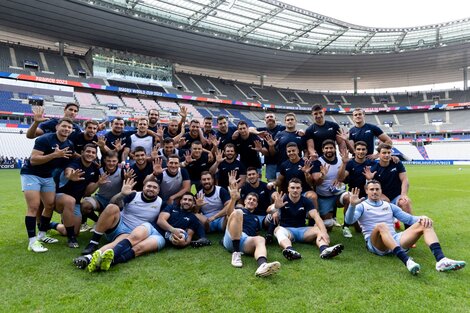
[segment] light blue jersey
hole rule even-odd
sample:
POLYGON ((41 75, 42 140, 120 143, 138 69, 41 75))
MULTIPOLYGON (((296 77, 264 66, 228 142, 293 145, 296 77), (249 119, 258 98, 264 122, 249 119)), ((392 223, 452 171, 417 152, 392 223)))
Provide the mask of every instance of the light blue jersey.
POLYGON ((350 225, 358 221, 362 229, 362 232, 366 241, 368 240, 373 230, 378 223, 386 223, 392 235, 396 234, 394 226, 394 218, 396 218, 402 222, 409 225, 416 223, 419 219, 418 217, 411 215, 405 212, 397 206, 384 201, 372 201, 368 199, 354 207, 350 205, 346 213, 345 222, 350 225))

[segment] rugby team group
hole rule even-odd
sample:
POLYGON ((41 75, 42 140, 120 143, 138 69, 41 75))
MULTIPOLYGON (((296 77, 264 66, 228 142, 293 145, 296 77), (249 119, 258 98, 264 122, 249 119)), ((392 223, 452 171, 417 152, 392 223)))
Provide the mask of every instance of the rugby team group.
POLYGON ((187 122, 187 109, 181 105, 178 118, 172 118, 163 126, 158 110, 150 110, 147 117, 137 119, 135 130, 125 130, 125 121, 118 117, 112 119, 109 132, 104 130, 106 124, 87 119, 82 128, 75 121, 80 107, 74 103, 67 103, 62 119, 45 119, 43 106, 33 106, 34 120, 25 136, 35 141, 31 156, 21 169, 21 183, 27 207, 25 225, 29 239, 28 250, 36 253, 49 251, 44 245, 57 243, 58 239, 48 235, 48 230, 53 229, 67 238, 69 248, 80 248, 76 237, 83 231, 92 231, 90 242, 73 262, 78 268, 90 271, 107 271, 112 267, 146 253, 158 251, 169 245, 200 247, 211 245, 206 233, 221 233, 223 247, 232 253, 231 264, 235 267, 243 267, 241 254, 253 255, 258 265, 255 275, 260 277, 269 276, 279 271, 281 262, 268 262, 266 244, 277 240, 284 257, 289 260, 301 259, 301 254, 292 247, 295 242, 311 243, 318 247, 320 259, 330 259, 340 255, 344 248, 343 244, 330 242, 329 231, 334 227, 341 227, 343 237, 353 237, 352 229, 363 234, 368 251, 380 256, 392 254, 401 260, 409 272, 415 275, 422 269, 406 252, 422 237, 436 259, 436 271, 448 271, 462 269, 467 263, 445 257, 429 217, 412 215, 412 203, 408 195, 409 183, 404 165, 392 153, 392 140, 379 127, 365 122, 365 110, 355 109, 352 113, 353 127, 347 131, 334 122, 325 119, 325 111, 321 105, 314 105, 311 112, 313 123, 304 131, 298 129, 295 113, 284 114, 284 123, 277 121, 274 112, 265 112, 265 128, 249 127, 245 121, 239 121, 236 127, 230 126, 227 116, 218 116, 215 130, 212 117, 187 122), (343 207, 344 223, 340 224, 336 221, 337 209, 343 207), (61 214, 60 224, 51 220, 54 211, 61 214), (100 241, 104 235, 108 243, 100 248, 100 241), (265 179, 261 180, 263 166, 265 170, 265 179), (87 220, 95 221, 92 229, 87 220))

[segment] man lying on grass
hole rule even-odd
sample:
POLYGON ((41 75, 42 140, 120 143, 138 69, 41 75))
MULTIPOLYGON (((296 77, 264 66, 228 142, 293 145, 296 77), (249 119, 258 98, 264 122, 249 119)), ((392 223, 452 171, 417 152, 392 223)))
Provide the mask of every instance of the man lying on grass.
POLYGON ((436 260, 436 271, 448 271, 461 269, 467 264, 463 261, 456 261, 445 257, 443 253, 436 234, 433 228, 431 219, 425 216, 413 216, 401 210, 398 206, 381 200, 382 193, 381 184, 376 180, 371 180, 366 183, 365 191, 366 189, 367 198, 359 198, 359 188, 353 188, 350 200, 350 205, 347 211, 345 218, 346 223, 352 224, 358 221, 362 229, 365 240, 369 251, 380 256, 391 254, 396 255, 406 266, 409 271, 414 275, 418 274, 420 270, 420 265, 407 255, 406 250, 418 241, 422 235, 426 243, 434 255, 436 260), (394 217, 402 222, 411 226, 402 232, 396 233, 394 227, 394 217))

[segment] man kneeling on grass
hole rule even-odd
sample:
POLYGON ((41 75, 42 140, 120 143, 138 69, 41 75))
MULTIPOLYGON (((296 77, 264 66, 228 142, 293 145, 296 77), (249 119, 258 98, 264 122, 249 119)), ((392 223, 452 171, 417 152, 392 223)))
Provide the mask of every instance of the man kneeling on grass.
POLYGON ((346 213, 345 219, 346 223, 351 224, 358 221, 362 229, 368 250, 373 253, 381 256, 393 253, 404 263, 409 271, 414 275, 418 274, 420 270, 420 265, 407 255, 406 250, 418 241, 422 235, 426 243, 434 255, 436 260, 436 270, 441 272, 461 269, 467 264, 463 261, 456 261, 445 257, 432 224, 432 220, 425 216, 413 216, 403 211, 397 206, 381 200, 382 193, 381 184, 376 180, 371 180, 366 183, 365 189, 367 194, 367 198, 359 198, 359 188, 353 188, 349 207, 346 213), (402 232, 396 233, 394 227, 394 217, 406 224, 411 226, 402 232))
POLYGON ((258 204, 258 195, 255 193, 249 193, 245 199, 243 208, 235 209, 235 204, 240 198, 240 192, 236 183, 232 183, 229 188, 230 194, 230 200, 227 209, 228 220, 223 241, 223 245, 228 251, 232 252, 232 266, 239 268, 243 266, 241 258, 242 253, 253 255, 258 263, 258 267, 255 273, 256 276, 261 277, 269 276, 277 272, 280 267, 280 262, 275 262, 267 263, 267 252, 264 237, 256 235, 260 229, 260 224, 257 216, 253 214, 258 204))

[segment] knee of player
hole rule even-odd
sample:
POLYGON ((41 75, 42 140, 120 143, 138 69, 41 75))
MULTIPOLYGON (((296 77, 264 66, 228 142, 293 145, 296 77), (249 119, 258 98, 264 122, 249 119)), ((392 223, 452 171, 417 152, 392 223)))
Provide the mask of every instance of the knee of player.
POLYGON ((104 210, 103 212, 104 214, 108 214, 110 215, 115 214, 120 212, 120 207, 114 204, 108 204, 104 210))
POLYGON ((232 212, 231 217, 232 218, 239 219, 243 219, 243 211, 239 209, 236 209, 232 212))
POLYGON ((89 202, 85 201, 83 201, 80 206, 81 206, 81 211, 86 214, 86 213, 90 213, 91 212, 93 208, 91 204, 89 202))
POLYGON ((382 222, 377 224, 376 224, 375 228, 382 232, 386 232, 390 230, 389 229, 386 223, 382 222))
POLYGON ((261 245, 265 245, 266 243, 266 241, 264 237, 260 236, 256 236, 254 237, 256 246, 261 245))
POLYGON ((318 197, 316 193, 317 192, 311 191, 309 191, 305 193, 305 197, 309 198, 310 200, 314 201, 318 199, 318 197))

